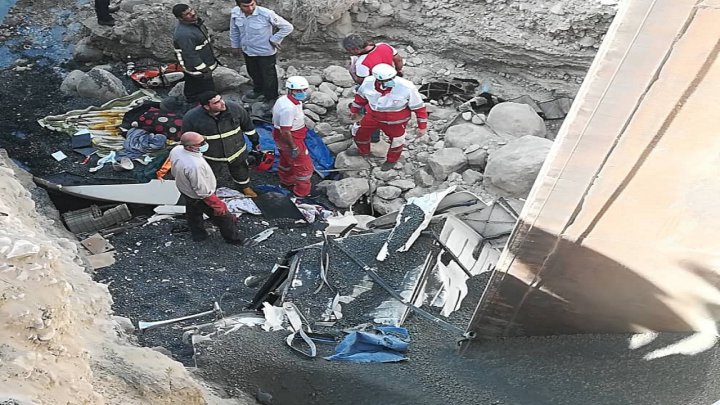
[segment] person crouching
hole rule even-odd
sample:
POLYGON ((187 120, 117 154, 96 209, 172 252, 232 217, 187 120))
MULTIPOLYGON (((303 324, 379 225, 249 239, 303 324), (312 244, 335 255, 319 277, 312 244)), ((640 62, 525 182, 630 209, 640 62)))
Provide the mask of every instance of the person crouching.
POLYGON ((234 216, 228 212, 227 206, 215 193, 217 182, 212 170, 201 154, 208 150, 208 145, 201 134, 194 132, 186 132, 181 136, 180 145, 174 147, 169 156, 171 163, 171 170, 176 182, 176 186, 186 201, 186 215, 193 242, 207 239, 209 235, 203 225, 203 214, 208 215, 215 225, 219 228, 221 235, 226 242, 232 244, 242 244, 243 240, 235 226, 236 220, 234 216))
POLYGON ((306 99, 309 86, 308 80, 300 76, 292 76, 287 79, 286 86, 288 93, 278 99, 273 108, 273 137, 279 150, 280 159, 278 171, 280 182, 284 187, 291 189, 294 195, 301 198, 309 196, 311 190, 311 179, 314 169, 305 141, 307 130, 305 123, 305 118, 302 107, 302 101, 306 99))

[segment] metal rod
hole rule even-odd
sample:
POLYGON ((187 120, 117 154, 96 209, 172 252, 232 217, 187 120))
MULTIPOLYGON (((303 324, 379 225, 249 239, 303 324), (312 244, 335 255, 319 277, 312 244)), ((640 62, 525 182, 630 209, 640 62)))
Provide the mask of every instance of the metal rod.
POLYGON ((215 302, 212 310, 204 312, 186 316, 167 320, 147 322, 139 321, 138 324, 138 328, 141 332, 158 327, 168 325, 209 315, 216 314, 220 314, 221 310, 218 303, 215 302))
POLYGON ((329 239, 329 242, 335 246, 352 261, 359 266, 379 285, 389 293, 395 299, 412 310, 420 316, 442 327, 447 330, 455 333, 464 334, 464 331, 460 328, 447 322, 412 304, 407 302, 370 267, 358 259, 349 251, 333 239, 329 239))
POLYGON ((432 230, 427 231, 423 231, 422 233, 430 234, 433 238, 436 243, 451 257, 453 261, 457 263, 458 265, 469 278, 473 277, 472 273, 467 268, 454 253, 450 250, 448 246, 440 240, 439 236, 432 230))

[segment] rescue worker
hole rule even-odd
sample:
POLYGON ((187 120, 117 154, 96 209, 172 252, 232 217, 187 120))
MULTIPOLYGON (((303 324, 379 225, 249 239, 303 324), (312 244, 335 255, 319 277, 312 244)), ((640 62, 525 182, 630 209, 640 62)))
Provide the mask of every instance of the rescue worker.
POLYGON ((303 198, 309 196, 311 191, 311 179, 314 169, 305 141, 307 130, 305 123, 305 118, 302 107, 302 101, 307 99, 309 84, 306 78, 299 76, 292 76, 287 79, 286 86, 288 93, 277 100, 272 110, 273 137, 279 150, 280 158, 278 173, 281 184, 287 188, 291 189, 295 196, 303 198))
POLYGON ((361 84, 365 78, 371 75, 372 68, 381 63, 387 64, 395 67, 398 76, 402 77, 402 71, 404 64, 403 59, 393 47, 385 43, 379 43, 375 44, 367 41, 359 35, 351 33, 346 36, 343 40, 343 47, 351 56, 349 71, 356 83, 361 84))
POLYGON ((212 170, 202 155, 210 146, 198 132, 186 132, 181 136, 180 144, 172 149, 169 157, 172 164, 172 173, 175 179, 176 187, 185 198, 186 204, 186 215, 193 242, 207 239, 209 235, 203 225, 203 214, 208 215, 213 222, 220 230, 221 235, 228 244, 241 244, 243 240, 235 226, 236 220, 234 216, 228 212, 227 206, 215 193, 217 182, 212 170))
POLYGON ((415 113, 417 121, 417 138, 426 134, 428 113, 419 92, 413 83, 405 79, 398 77, 395 68, 387 64, 377 64, 372 71, 372 75, 366 78, 360 86, 350 107, 351 119, 355 122, 359 121, 359 127, 354 135, 354 139, 358 152, 349 154, 365 156, 370 153, 370 138, 372 133, 379 128, 391 139, 390 147, 387 153, 386 160, 380 168, 385 171, 390 170, 399 159, 405 143, 405 133, 407 124, 411 117, 411 112, 415 113), (359 112, 366 108, 366 114, 362 117, 359 112))
POLYGON ((207 30, 201 18, 198 17, 196 11, 186 4, 176 4, 172 10, 179 22, 175 30, 173 40, 174 48, 178 62, 182 67, 185 74, 184 95, 189 103, 197 102, 197 95, 203 92, 215 90, 212 72, 218 67, 218 62, 213 50, 207 30))
POLYGON ((250 139, 252 149, 259 149, 259 138, 251 118, 247 111, 237 103, 226 101, 215 91, 210 91, 199 94, 198 99, 200 104, 187 112, 183 117, 182 132, 197 132, 203 135, 209 146, 204 156, 217 177, 222 167, 227 166, 233 180, 238 186, 243 194, 249 197, 258 196, 250 186, 249 169, 247 161, 247 147, 243 133, 250 139))
POLYGON ((230 22, 230 37, 232 52, 236 55, 243 55, 248 73, 253 83, 253 92, 243 97, 243 101, 263 101, 270 107, 278 95, 278 80, 276 68, 276 55, 284 38, 294 30, 293 25, 270 9, 258 6, 255 0, 236 0, 237 7, 232 8, 230 22), (274 28, 278 31, 273 33, 274 28))
MULTIPOLYGON (((343 40, 343 46, 347 52, 351 55, 351 59, 349 67, 349 72, 356 83, 361 84, 365 78, 371 75, 372 68, 378 64, 383 63, 394 66, 399 76, 402 76, 403 59, 393 47, 385 43, 372 44, 359 35, 350 33, 343 40)), ((376 130, 371 137, 371 142, 376 143, 380 141, 380 131, 376 130)), ((365 112, 361 110, 361 115, 365 112)))

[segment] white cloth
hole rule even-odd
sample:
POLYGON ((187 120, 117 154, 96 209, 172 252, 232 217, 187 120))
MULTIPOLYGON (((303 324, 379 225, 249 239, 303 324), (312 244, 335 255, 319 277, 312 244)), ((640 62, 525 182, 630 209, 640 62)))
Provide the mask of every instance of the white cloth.
POLYGON ((201 153, 187 151, 181 144, 173 148, 169 156, 171 163, 171 171, 175 179, 176 185, 179 191, 183 194, 194 199, 203 199, 213 194, 217 186, 216 179, 209 165, 203 157, 201 153))
POLYGON ((376 79, 372 76, 368 76, 363 82, 357 90, 358 94, 367 99, 371 110, 379 112, 392 112, 401 111, 407 108, 414 110, 423 107, 424 103, 417 89, 413 83, 403 78, 397 77, 394 78, 395 85, 389 93, 383 95, 375 89, 375 85, 376 79))
POLYGON ((274 105, 272 113, 273 117, 272 118, 273 126, 278 129, 282 127, 291 127, 291 131, 295 131, 301 129, 305 126, 304 114, 302 108, 302 103, 295 104, 289 99, 287 95, 285 95, 278 98, 274 105))
POLYGON ((263 7, 257 6, 251 15, 246 16, 238 6, 231 10, 230 27, 231 48, 240 48, 243 52, 249 56, 268 56, 273 55, 277 52, 270 42, 280 44, 284 38, 292 32, 294 28, 291 23, 279 16, 273 11, 263 7), (273 28, 278 28, 277 32, 273 35, 273 28))

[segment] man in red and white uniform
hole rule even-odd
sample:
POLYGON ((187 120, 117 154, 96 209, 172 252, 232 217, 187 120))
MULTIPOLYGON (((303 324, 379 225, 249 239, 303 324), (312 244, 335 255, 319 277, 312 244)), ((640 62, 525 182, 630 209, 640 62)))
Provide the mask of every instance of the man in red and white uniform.
POLYGON ((291 189, 296 197, 307 197, 311 191, 311 179, 314 169, 305 141, 307 130, 305 123, 305 118, 302 108, 302 101, 308 98, 307 90, 310 83, 302 76, 292 76, 287 79, 286 84, 289 93, 278 98, 272 109, 273 137, 279 150, 280 157, 278 174, 282 185, 291 189))
POLYGON ((343 46, 351 56, 351 61, 349 71, 356 83, 361 84, 366 77, 370 76, 373 68, 378 64, 382 63, 394 66, 398 76, 402 77, 403 59, 393 47, 385 43, 374 44, 367 41, 358 34, 348 34, 343 40, 343 46))
POLYGON ((411 112, 415 112, 418 128, 416 136, 420 137, 426 134, 428 114, 424 103, 417 89, 413 83, 405 79, 398 77, 395 68, 387 64, 377 64, 372 71, 372 76, 367 77, 357 90, 354 100, 350 106, 351 120, 360 122, 360 126, 354 136, 354 141, 357 146, 359 155, 364 156, 370 154, 370 137, 375 130, 380 129, 390 138, 391 142, 382 170, 390 170, 399 159, 405 143, 405 132, 407 124, 411 117, 411 112), (359 112, 365 108, 366 113, 362 118, 359 112))

